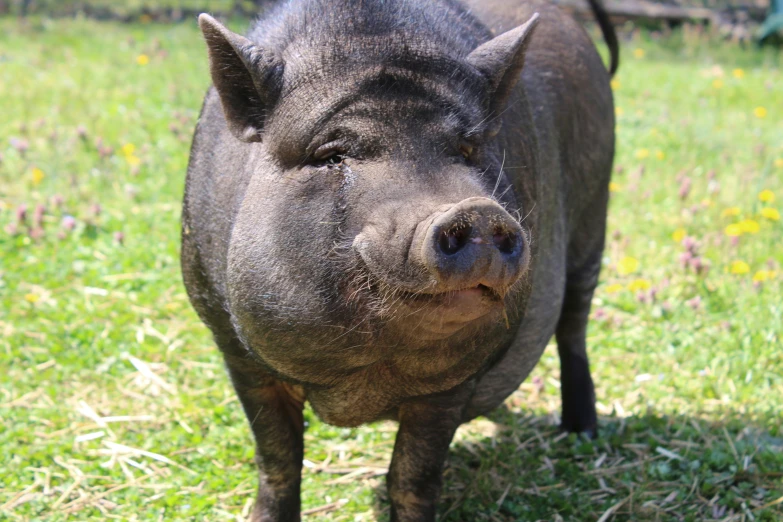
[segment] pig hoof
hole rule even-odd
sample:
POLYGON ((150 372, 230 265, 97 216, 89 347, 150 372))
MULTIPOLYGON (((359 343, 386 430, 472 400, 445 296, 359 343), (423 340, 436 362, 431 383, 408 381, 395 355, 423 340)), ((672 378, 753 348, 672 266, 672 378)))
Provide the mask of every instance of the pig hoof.
POLYGON ((598 429, 596 420, 589 421, 585 420, 573 420, 569 421, 564 419, 560 426, 560 430, 564 432, 580 434, 591 440, 597 439, 598 435, 598 429))
POLYGON ((580 432, 581 435, 584 436, 590 440, 594 440, 598 438, 598 432, 597 427, 593 427, 587 429, 580 432))
POLYGON ((561 425, 560 427, 561 431, 571 433, 575 433, 579 435, 583 436, 590 440, 594 440, 598 438, 598 431, 596 426, 582 429, 569 429, 561 425))

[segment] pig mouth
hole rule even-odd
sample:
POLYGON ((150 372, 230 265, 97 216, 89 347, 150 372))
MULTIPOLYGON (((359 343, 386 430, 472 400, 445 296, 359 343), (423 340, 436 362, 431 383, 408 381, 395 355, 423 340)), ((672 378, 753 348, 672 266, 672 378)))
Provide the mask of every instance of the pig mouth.
POLYGON ((470 283, 467 287, 440 291, 423 281, 420 289, 411 289, 417 285, 402 281, 398 282, 371 270, 361 255, 352 256, 353 263, 349 272, 353 274, 344 290, 345 301, 358 305, 364 318, 374 317, 380 329, 401 336, 416 345, 449 339, 466 338, 480 329, 507 323, 505 311, 506 302, 515 292, 515 286, 499 289, 477 282, 470 283))
POLYGON ((448 338, 477 326, 481 326, 499 319, 504 311, 504 299, 497 291, 483 285, 433 294, 404 294, 392 310, 393 315, 390 322, 398 329, 414 339, 424 341, 434 341, 448 338))

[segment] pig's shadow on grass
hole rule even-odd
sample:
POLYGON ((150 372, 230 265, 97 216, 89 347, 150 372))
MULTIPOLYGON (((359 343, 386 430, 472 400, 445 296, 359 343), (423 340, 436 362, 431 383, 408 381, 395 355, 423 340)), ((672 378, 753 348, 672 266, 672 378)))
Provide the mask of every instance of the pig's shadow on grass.
MULTIPOLYGON (((507 521, 596 521, 609 512, 606 520, 684 520, 686 512, 690 520, 723 519, 733 513, 739 516, 755 508, 757 520, 782 520, 783 503, 759 510, 762 505, 780 498, 783 493, 783 433, 774 435, 752 425, 735 413, 724 415, 722 422, 709 422, 698 418, 648 415, 623 418, 604 417, 599 420, 600 431, 598 440, 590 441, 577 436, 559 433, 551 418, 513 412, 506 405, 474 421, 456 437, 449 456, 438 513, 440 522, 507 521), (773 518, 757 518, 770 512, 773 518)), ((378 521, 389 521, 389 503, 384 480, 376 488, 375 515, 378 521)), ((773 426, 772 417, 759 420, 759 425, 773 426)))

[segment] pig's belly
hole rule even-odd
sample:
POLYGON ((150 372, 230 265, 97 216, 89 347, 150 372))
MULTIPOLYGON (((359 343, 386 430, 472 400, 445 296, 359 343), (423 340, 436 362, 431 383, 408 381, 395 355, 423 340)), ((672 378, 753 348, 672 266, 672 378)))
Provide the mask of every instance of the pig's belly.
MULTIPOLYGON (((425 381, 413 382, 405 378, 401 379, 381 364, 370 366, 347 378, 337 386, 321 389, 312 388, 306 391, 307 398, 318 416, 327 423, 340 426, 355 426, 383 419, 394 419, 400 403, 417 396, 423 396, 448 390, 463 382, 473 374, 475 367, 470 365, 452 371, 435 381, 425 381)), ((515 391, 535 366, 554 333, 562 304, 565 282, 563 270, 552 269, 534 286, 525 316, 509 349, 501 360, 480 379, 473 397, 466 410, 465 421, 494 409, 515 391)))
POLYGON ((344 377, 338 384, 327 387, 305 387, 306 396, 319 418, 330 424, 341 426, 356 426, 381 419, 396 418, 396 413, 400 404, 408 400, 447 391, 456 387, 476 374, 486 356, 482 354, 475 359, 469 356, 459 361, 444 372, 430 377, 419 378, 402 372, 389 360, 382 360, 344 377))

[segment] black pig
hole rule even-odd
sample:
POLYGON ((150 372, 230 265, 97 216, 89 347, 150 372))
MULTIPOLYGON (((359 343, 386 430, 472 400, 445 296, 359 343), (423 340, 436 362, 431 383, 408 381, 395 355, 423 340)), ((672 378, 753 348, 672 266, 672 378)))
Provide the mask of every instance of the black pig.
MULTIPOLYGON (((182 264, 185 284, 194 307, 213 333, 254 434, 260 483, 253 521, 299 521, 304 401, 327 423, 350 427, 380 419, 396 419, 400 425, 388 476, 392 521, 434 521, 442 468, 457 426, 500 405, 530 373, 552 335, 556 335, 562 370, 563 430, 595 433, 594 392, 585 349, 586 324, 603 252, 609 180, 614 150, 614 112, 609 77, 590 38, 578 24, 555 7, 538 0, 293 0, 280 4, 252 27, 247 38, 234 34, 205 14, 198 19, 207 43, 214 87, 208 91, 193 142, 183 209, 182 264)), ((616 39, 599 6, 592 0, 612 51, 612 71, 616 66, 616 39)))

